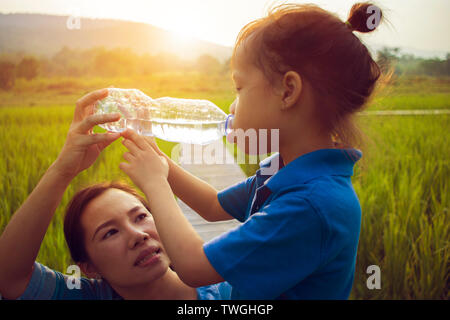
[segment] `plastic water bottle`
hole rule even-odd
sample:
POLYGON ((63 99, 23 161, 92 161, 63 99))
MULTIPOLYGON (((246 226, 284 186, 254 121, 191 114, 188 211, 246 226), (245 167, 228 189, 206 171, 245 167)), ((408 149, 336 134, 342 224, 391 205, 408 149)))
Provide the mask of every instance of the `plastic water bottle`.
POLYGON ((230 133, 233 116, 225 113, 213 103, 207 100, 182 99, 167 97, 153 99, 137 89, 131 89, 109 88, 107 97, 97 102, 95 109, 95 113, 119 113, 123 116, 118 121, 99 125, 104 129, 114 132, 121 132, 130 127, 141 135, 152 136, 169 141, 204 145, 219 139, 230 133))

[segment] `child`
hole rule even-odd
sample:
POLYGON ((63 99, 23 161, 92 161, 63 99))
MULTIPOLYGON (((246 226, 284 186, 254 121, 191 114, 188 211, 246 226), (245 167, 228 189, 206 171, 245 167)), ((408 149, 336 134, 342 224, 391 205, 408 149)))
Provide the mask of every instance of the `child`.
POLYGON ((283 5, 275 9, 266 17, 248 24, 240 33, 232 56, 232 70, 238 97, 231 106, 231 111, 235 116, 232 129, 279 129, 279 152, 262 161, 256 174, 244 181, 219 192, 209 185, 180 168, 159 150, 153 140, 139 136, 130 130, 123 133, 123 144, 130 150, 123 157, 129 163, 121 163, 120 167, 147 196, 158 231, 176 272, 185 283, 194 287, 225 281, 232 286, 231 299, 348 299, 352 287, 360 228, 361 208, 351 182, 354 164, 361 158, 361 152, 352 148, 357 136, 350 118, 365 105, 382 73, 367 49, 352 31, 369 32, 377 26, 382 12, 367 3, 353 5, 346 24, 334 15, 314 5, 283 5), (208 221, 238 219, 243 224, 205 244, 184 216, 174 199, 172 192, 208 221), (275 163, 281 168, 274 175, 264 175, 261 170, 275 163))

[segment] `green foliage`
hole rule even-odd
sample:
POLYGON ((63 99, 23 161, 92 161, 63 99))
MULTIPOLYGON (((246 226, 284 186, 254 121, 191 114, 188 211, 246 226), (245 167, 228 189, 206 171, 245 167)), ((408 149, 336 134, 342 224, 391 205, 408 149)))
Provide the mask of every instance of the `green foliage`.
POLYGON ((0 89, 9 90, 13 88, 14 87, 15 79, 15 66, 13 63, 9 62, 0 62, 0 89))
POLYGON ((38 75, 39 65, 39 63, 37 59, 33 57, 25 57, 27 58, 23 58, 21 62, 17 65, 17 67, 16 71, 17 77, 21 77, 30 80, 34 78, 38 75))
POLYGON ((219 61, 215 58, 209 55, 202 55, 197 59, 196 66, 199 71, 205 74, 212 73, 218 73, 221 69, 221 65, 219 61))
POLYGON ((211 74, 207 75, 198 72, 192 71, 190 72, 173 72, 157 73, 145 76, 111 77, 38 77, 30 81, 26 81, 21 78, 17 79, 14 88, 7 92, 0 91, 0 106, 34 106, 73 105, 78 98, 91 91, 98 89, 112 86, 122 88, 137 88, 153 98, 164 96, 173 96, 181 98, 198 98, 211 99, 220 106, 225 106, 228 113, 228 107, 234 99, 234 95, 230 78, 224 75, 211 74))
POLYGON ((364 128, 369 139, 364 156, 356 171, 353 182, 361 203, 363 215, 356 269, 356 273, 352 297, 358 299, 449 299, 448 284, 450 268, 450 218, 449 214, 450 198, 449 182, 450 170, 448 155, 450 142, 442 136, 450 124, 450 118, 447 114, 440 116, 406 117, 369 117, 360 119, 360 126, 364 128), (369 290, 366 285, 367 276, 366 268, 373 263, 381 268, 381 290, 369 290))
MULTIPOLYGON (((450 126, 449 115, 382 117, 371 116, 359 118, 359 126, 367 136, 367 143, 363 151, 363 157, 356 166, 353 181, 363 212, 354 283, 351 299, 449 299, 448 284, 450 271, 449 170, 448 152, 450 143, 445 134, 450 126), (381 290, 369 290, 366 285, 368 275, 366 271, 369 265, 378 265, 381 270, 381 290)), ((118 87, 136 87, 153 97, 166 95, 180 97, 209 99, 226 111, 234 98, 229 79, 224 76, 208 76, 195 72, 187 73, 155 73, 148 77, 82 78, 36 78, 30 81, 17 79, 16 85, 10 92, 0 92, 0 138, 2 142, 0 165, 0 233, 4 228, 12 215, 27 198, 47 168, 56 158, 64 143, 69 125, 72 119, 74 102, 86 92, 113 84, 118 87), (23 107, 34 102, 36 107, 23 107)), ((64 209, 69 200, 78 189, 88 184, 108 180, 123 180, 133 184, 118 167, 126 148, 117 140, 104 151, 92 167, 79 175, 68 188, 47 232, 38 257, 39 261, 63 273, 72 262, 65 242, 62 225, 64 209)), ((399 77, 394 79, 385 92, 378 94, 369 109, 450 108, 449 92, 450 84, 447 78, 435 79, 427 77, 399 77)), ((158 145, 168 155, 175 144, 158 140, 158 145)), ((256 163, 242 166, 246 175, 253 175, 257 167, 256 163)), ((228 145, 230 151, 236 153, 234 146, 228 145)))
POLYGON ((437 58, 427 59, 414 56, 410 54, 401 54, 399 48, 393 48, 385 47, 378 51, 376 55, 377 56, 376 60, 380 67, 385 72, 393 68, 396 75, 421 75, 437 77, 450 77, 450 53, 447 54, 444 60, 437 58))
MULTIPOLYGON (((155 73, 168 72, 199 72, 205 74, 213 74, 224 73, 228 70, 228 65, 222 64, 215 58, 209 55, 202 55, 196 60, 185 60, 179 56, 167 53, 160 53, 155 55, 145 54, 140 55, 136 53, 129 48, 121 48, 107 49, 103 47, 96 47, 83 50, 64 47, 50 58, 32 58, 35 65, 30 65, 30 58, 22 58, 27 62, 26 69, 31 70, 36 65, 40 66, 40 72, 44 77, 55 76, 83 77, 88 76, 113 77, 132 76, 147 76, 155 73)), ((20 54, 13 54, 2 58, 11 61, 16 61, 21 59, 20 54)))

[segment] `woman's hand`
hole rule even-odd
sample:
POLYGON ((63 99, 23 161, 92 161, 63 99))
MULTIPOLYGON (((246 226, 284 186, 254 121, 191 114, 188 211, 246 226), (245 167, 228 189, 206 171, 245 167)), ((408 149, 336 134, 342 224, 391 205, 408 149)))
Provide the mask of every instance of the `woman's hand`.
POLYGON ((109 92, 105 89, 90 93, 79 100, 76 105, 74 117, 69 130, 66 141, 58 157, 49 169, 45 173, 35 188, 23 204, 13 215, 0 237, 0 290, 3 296, 12 299, 19 297, 25 290, 29 283, 33 270, 33 264, 36 259, 47 229, 69 183, 79 172, 89 167, 96 159, 101 151, 114 140, 120 137, 120 134, 92 134, 92 127, 98 124, 119 120, 120 115, 92 115, 94 102, 107 96, 109 92))
POLYGON ((73 120, 71 124, 68 132, 66 141, 57 159, 53 165, 55 170, 61 175, 69 179, 73 179, 80 172, 88 168, 95 162, 101 151, 115 140, 120 137, 120 133, 115 133, 93 134, 92 129, 95 125, 104 123, 117 121, 120 117, 120 114, 93 114, 94 106, 95 102, 106 97, 109 94, 107 88, 89 93, 77 101, 73 120))
POLYGON ((152 138, 145 138, 137 134, 134 130, 129 129, 121 133, 125 139, 122 142, 125 147, 130 151, 122 155, 128 163, 120 163, 119 168, 125 172, 140 189, 144 192, 150 191, 154 188, 159 186, 163 181, 167 182, 167 179, 169 171, 169 165, 163 153, 158 148, 152 138))

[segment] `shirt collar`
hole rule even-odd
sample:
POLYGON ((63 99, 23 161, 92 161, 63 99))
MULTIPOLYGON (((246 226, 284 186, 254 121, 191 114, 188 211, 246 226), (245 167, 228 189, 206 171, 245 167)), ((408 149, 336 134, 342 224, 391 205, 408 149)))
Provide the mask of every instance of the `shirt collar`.
POLYGON ((284 166, 280 153, 274 154, 260 162, 260 169, 256 171, 256 176, 260 183, 266 185, 273 193, 288 185, 295 185, 302 184, 312 179, 320 176, 335 175, 352 177, 354 164, 362 157, 362 151, 355 149, 321 149, 302 155, 284 166), (261 174, 262 168, 267 168, 271 166, 273 161, 278 161, 279 170, 274 175, 265 175, 261 174))
POLYGON ((282 158, 279 153, 275 153, 261 161, 259 164, 260 170, 259 168, 256 172, 256 183, 257 187, 261 186, 270 178, 276 173, 284 166, 282 158))

